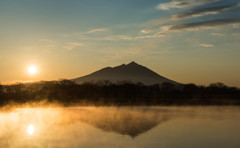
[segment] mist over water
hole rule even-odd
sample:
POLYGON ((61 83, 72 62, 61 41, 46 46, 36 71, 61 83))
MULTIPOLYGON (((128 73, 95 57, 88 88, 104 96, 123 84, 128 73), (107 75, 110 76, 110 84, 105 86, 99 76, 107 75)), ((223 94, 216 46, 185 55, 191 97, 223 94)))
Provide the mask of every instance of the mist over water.
POLYGON ((101 146, 102 147, 165 147, 169 148, 184 147, 210 147, 231 148, 240 147, 239 136, 240 138, 240 108, 228 106, 222 107, 216 107, 212 106, 204 107, 173 107, 175 106, 167 107, 162 106, 154 107, 147 106, 129 107, 94 107, 90 106, 82 107, 63 107, 59 106, 43 107, 32 107, 23 107, 10 110, 2 110, 0 113, 0 147, 12 148, 19 147, 82 147, 88 148, 101 146))

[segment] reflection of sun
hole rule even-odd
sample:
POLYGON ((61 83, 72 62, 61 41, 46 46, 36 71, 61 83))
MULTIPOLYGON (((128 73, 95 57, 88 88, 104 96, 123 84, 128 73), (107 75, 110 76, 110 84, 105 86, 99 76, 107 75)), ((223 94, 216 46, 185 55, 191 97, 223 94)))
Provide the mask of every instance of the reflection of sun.
POLYGON ((29 74, 35 74, 37 72, 37 68, 35 66, 32 66, 28 67, 28 70, 29 74))
POLYGON ((33 125, 31 123, 28 127, 27 131, 29 135, 33 135, 33 134, 35 130, 33 125))

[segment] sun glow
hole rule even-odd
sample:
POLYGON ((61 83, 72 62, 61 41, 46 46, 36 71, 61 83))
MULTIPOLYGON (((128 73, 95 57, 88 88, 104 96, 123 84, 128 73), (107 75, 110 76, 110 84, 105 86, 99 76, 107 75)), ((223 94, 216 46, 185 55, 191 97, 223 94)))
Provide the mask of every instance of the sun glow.
POLYGON ((28 127, 27 131, 29 135, 33 135, 33 134, 35 130, 34 126, 33 126, 31 123, 28 127))
POLYGON ((36 74, 37 70, 38 69, 34 66, 30 66, 29 68, 28 66, 28 70, 29 74, 33 74, 31 75, 36 74))

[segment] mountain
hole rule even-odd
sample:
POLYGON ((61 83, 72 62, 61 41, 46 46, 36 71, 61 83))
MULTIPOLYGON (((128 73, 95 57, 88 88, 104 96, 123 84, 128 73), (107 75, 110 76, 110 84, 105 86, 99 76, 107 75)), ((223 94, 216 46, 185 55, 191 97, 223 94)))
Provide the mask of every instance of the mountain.
POLYGON ((73 79, 71 80, 74 81, 77 83, 92 82, 97 82, 103 80, 108 80, 114 83, 122 81, 129 81, 135 83, 140 82, 146 85, 157 84, 161 84, 165 82, 169 82, 175 84, 181 84, 166 78, 158 74, 144 66, 138 64, 134 62, 132 62, 126 65, 124 64, 114 67, 107 67, 97 71, 85 76, 73 79))

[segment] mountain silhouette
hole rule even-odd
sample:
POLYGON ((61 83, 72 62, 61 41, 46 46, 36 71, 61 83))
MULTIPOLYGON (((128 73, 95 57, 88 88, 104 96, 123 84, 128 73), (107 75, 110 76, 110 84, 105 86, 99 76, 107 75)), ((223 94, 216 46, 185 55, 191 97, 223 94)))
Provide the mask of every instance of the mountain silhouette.
POLYGON ((138 64, 134 62, 132 62, 128 64, 124 64, 114 67, 108 67, 104 68, 85 76, 73 79, 72 80, 80 84, 86 82, 96 82, 106 80, 108 80, 113 83, 124 81, 131 82, 135 83, 140 82, 146 85, 157 84, 161 84, 165 82, 169 82, 175 84, 181 84, 166 78, 160 75, 144 66, 138 64))

